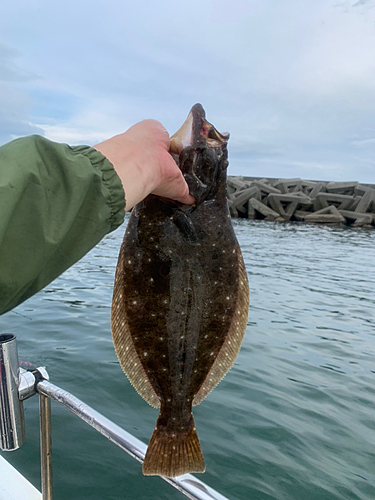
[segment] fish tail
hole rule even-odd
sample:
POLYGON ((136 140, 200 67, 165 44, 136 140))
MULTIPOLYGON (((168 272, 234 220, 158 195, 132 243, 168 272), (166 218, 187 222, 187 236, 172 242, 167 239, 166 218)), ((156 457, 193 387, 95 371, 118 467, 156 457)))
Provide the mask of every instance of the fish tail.
POLYGON ((205 470, 205 464, 198 436, 195 427, 193 416, 191 416, 191 420, 186 431, 180 433, 175 429, 168 429, 168 427, 157 425, 151 437, 144 460, 142 473, 147 476, 156 475, 170 478, 193 472, 203 473, 205 470))

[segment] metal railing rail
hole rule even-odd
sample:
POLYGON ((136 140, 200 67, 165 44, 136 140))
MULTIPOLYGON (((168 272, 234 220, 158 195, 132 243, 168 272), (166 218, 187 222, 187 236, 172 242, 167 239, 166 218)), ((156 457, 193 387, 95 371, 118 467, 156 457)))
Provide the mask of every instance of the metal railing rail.
MULTIPOLYGON (((108 439, 141 463, 143 462, 147 445, 80 400, 68 392, 58 387, 46 380, 43 380, 37 384, 36 389, 39 394, 47 397, 61 404, 72 412, 108 439)), ((229 500, 195 477, 190 474, 186 474, 175 478, 162 478, 192 500, 229 500)))
MULTIPOLYGON (((68 392, 49 382, 48 374, 43 366, 32 370, 25 370, 19 367, 16 343, 16 337, 12 334, 2 334, 0 338, 0 448, 4 451, 11 451, 17 449, 23 444, 25 433, 22 401, 38 393, 40 401, 41 479, 43 500, 53 500, 52 464, 51 421, 51 400, 55 401, 68 409, 93 428, 137 460, 142 463, 146 454, 147 445, 77 398, 68 392)), ((189 474, 173 478, 162 478, 186 496, 192 500, 229 500, 195 477, 189 474)))

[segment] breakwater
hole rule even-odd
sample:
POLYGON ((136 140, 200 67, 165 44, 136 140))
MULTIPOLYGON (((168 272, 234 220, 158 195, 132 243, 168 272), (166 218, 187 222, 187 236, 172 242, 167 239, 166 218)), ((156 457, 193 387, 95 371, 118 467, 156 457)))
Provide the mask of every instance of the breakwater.
POLYGON ((234 176, 228 176, 228 204, 232 217, 239 217, 251 219, 261 219, 280 222, 289 221, 300 221, 310 223, 318 223, 341 224, 356 227, 375 228, 375 186, 370 184, 361 184, 357 182, 334 182, 302 180, 298 178, 294 179, 277 179, 234 176))

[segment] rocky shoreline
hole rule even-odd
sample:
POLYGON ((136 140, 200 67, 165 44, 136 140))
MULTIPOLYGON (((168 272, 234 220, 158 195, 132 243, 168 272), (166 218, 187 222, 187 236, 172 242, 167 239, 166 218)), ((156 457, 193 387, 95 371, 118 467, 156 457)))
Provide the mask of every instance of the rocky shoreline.
POLYGON ((280 222, 289 221, 300 221, 308 223, 322 223, 347 225, 355 227, 375 228, 375 185, 363 184, 356 182, 333 182, 301 180, 300 178, 292 179, 278 179, 232 176, 228 176, 228 204, 232 217, 239 217, 251 219, 261 219, 280 222))

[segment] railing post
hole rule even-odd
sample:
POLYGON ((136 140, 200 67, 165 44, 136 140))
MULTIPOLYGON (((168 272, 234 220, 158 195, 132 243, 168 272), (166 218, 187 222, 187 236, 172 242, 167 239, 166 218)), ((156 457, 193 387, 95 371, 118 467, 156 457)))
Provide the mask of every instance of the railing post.
POLYGON ((46 396, 39 394, 40 416, 40 441, 41 463, 41 474, 42 496, 42 500, 53 500, 52 464, 52 447, 51 424, 51 400, 46 396))
POLYGON ((16 336, 12 334, 0 334, 0 426, 1 430, 0 437, 0 448, 4 451, 12 451, 18 449, 25 441, 25 430, 23 406, 22 401, 19 400, 18 392, 19 376, 19 364, 16 341, 16 336))

